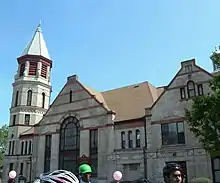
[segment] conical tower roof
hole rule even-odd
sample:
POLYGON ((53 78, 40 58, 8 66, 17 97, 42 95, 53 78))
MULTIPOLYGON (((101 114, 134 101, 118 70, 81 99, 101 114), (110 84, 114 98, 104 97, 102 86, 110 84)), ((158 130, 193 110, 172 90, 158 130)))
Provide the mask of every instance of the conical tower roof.
POLYGON ((42 56, 50 60, 51 60, 50 55, 49 55, 47 47, 45 42, 43 36, 40 24, 39 24, 32 39, 31 40, 27 45, 24 50, 21 56, 29 55, 33 55, 42 56))

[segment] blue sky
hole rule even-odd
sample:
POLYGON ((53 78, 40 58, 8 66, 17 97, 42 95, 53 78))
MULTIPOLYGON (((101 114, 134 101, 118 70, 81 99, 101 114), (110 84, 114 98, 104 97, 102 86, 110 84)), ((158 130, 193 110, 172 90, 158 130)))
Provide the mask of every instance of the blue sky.
POLYGON ((215 46, 220 44, 220 13, 219 9, 220 5, 220 0, 207 1, 191 0, 178 1, 174 0, 94 0, 89 1, 83 0, 64 0, 66 1, 42 0, 32 1, 26 0, 18 1, 14 0, 0 1, 0 36, 1 40, 0 47, 1 59, 0 82, 2 86, 0 92, 1 98, 0 109, 1 113, 0 120, 0 124, 8 123, 9 115, 9 109, 11 104, 12 84, 14 75, 17 69, 17 63, 16 58, 19 57, 25 46, 31 38, 41 19, 44 38, 53 61, 52 79, 53 89, 52 100, 56 96, 66 81, 66 79, 69 75, 78 74, 80 81, 91 87, 101 91, 115 88, 144 81, 148 81, 157 86, 168 84, 180 66, 180 61, 192 58, 196 58, 199 65, 212 72, 212 65, 209 57, 215 46))

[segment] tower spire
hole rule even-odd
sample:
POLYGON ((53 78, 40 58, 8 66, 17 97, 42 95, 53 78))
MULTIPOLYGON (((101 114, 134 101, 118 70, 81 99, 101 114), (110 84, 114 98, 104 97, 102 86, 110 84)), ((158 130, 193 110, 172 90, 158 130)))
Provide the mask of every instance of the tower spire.
POLYGON ((41 26, 41 20, 39 24, 40 25, 38 25, 34 34, 31 40, 27 45, 24 50, 21 56, 29 55, 33 55, 42 56, 46 58, 47 59, 51 60, 47 47, 45 41, 43 37, 41 26))

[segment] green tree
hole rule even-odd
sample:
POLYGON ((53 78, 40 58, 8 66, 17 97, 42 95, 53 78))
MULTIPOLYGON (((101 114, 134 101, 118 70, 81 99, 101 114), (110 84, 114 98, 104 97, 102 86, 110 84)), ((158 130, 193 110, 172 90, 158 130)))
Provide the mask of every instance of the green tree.
MULTIPOLYGON (((210 82, 211 91, 208 95, 198 96, 194 98, 193 97, 193 102, 191 107, 188 109, 186 109, 186 118, 190 129, 200 141, 204 148, 209 154, 213 156, 220 155, 220 75, 216 74, 210 82)), ((220 54, 214 53, 214 61, 216 65, 220 66, 220 54)))
POLYGON ((8 134, 8 126, 6 125, 2 125, 0 128, 0 166, 2 166, 3 162, 3 160, 4 154, 6 150, 6 146, 8 134))

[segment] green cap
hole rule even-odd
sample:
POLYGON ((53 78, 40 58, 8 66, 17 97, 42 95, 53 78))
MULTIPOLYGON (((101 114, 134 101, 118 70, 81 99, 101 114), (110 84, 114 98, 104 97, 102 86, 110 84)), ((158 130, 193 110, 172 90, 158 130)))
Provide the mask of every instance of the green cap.
POLYGON ((82 164, 79 168, 80 173, 84 174, 87 173, 91 173, 92 171, 91 167, 87 164, 82 164))

